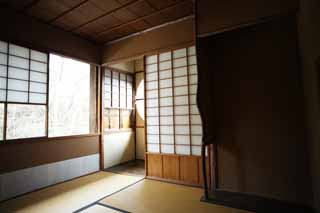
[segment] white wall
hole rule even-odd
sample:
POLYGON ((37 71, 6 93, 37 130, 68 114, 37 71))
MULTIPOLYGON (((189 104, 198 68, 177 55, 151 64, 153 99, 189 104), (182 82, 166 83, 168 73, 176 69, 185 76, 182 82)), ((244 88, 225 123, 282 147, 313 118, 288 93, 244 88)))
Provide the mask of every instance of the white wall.
POLYGON ((99 154, 91 155, 72 159, 48 164, 30 168, 18 170, 13 172, 5 173, 0 175, 0 201, 4 200, 29 192, 45 187, 65 181, 98 171, 99 171, 99 154))
POLYGON ((104 167, 107 168, 135 159, 135 148, 134 131, 122 131, 118 132, 111 132, 104 135, 104 167))

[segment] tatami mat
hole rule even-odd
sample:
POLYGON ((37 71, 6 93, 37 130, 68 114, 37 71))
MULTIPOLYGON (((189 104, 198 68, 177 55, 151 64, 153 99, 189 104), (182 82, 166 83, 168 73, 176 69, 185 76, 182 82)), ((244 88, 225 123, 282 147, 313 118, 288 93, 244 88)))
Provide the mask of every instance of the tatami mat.
POLYGON ((150 180, 143 180, 127 188, 100 201, 100 203, 115 207, 129 212, 138 213, 171 213, 175 212, 192 213, 242 213, 246 213, 249 211, 240 210, 222 206, 201 202, 200 199, 203 194, 203 189, 179 185, 150 180))
POLYGON ((0 204, 0 212, 12 212, 14 211, 38 213, 36 212, 46 213, 55 212, 53 213, 62 212, 73 212, 117 191, 142 179, 141 177, 121 175, 107 172, 98 172, 93 174, 43 189, 12 200, 10 200, 0 204))

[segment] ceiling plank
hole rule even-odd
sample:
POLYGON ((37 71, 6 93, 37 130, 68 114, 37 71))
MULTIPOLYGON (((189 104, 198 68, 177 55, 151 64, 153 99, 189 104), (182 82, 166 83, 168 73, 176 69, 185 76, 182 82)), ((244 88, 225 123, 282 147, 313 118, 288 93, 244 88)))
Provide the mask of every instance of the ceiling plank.
POLYGON ((189 2, 189 0, 185 0, 181 2, 180 2, 165 8, 161 10, 159 10, 154 13, 140 17, 129 22, 124 23, 109 29, 98 33, 97 37, 98 37, 102 34, 104 34, 104 35, 115 30, 116 29, 122 28, 126 26, 128 26, 138 21, 140 21, 152 16, 154 16, 156 14, 162 14, 160 13, 168 11, 185 3, 185 2, 189 2))
POLYGON ((52 23, 61 17, 69 13, 75 9, 76 9, 88 2, 90 0, 83 0, 83 1, 71 8, 59 15, 47 22, 51 24, 52 23))
POLYGON ((143 0, 132 0, 130 1, 125 4, 121 5, 121 6, 110 11, 105 13, 100 16, 96 17, 96 18, 91 20, 76 27, 70 30, 71 31, 75 31, 80 28, 93 22, 94 22, 99 19, 103 18, 103 17, 113 13, 127 7, 128 6, 137 2, 141 1, 143 0))

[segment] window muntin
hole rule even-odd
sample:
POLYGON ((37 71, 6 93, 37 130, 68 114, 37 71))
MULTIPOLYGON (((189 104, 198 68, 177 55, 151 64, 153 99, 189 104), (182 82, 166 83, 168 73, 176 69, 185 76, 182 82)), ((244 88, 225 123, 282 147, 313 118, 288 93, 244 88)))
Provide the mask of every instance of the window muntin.
POLYGON ((52 54, 50 54, 50 72, 49 93, 50 97, 49 102, 49 137, 66 136, 73 135, 90 134, 90 64, 85 63, 68 58, 52 54))
POLYGON ((179 49, 162 53, 157 55, 147 56, 145 61, 146 65, 146 117, 147 151, 153 153, 177 154, 186 155, 201 155, 202 124, 196 102, 197 78, 197 72, 195 46, 179 49))
POLYGON ((4 136, 4 104, 0 103, 0 140, 3 140, 4 136))
POLYGON ((104 73, 104 128, 106 131, 111 130, 127 129, 131 129, 133 125, 132 121, 133 111, 133 78, 131 74, 123 73, 109 68, 105 68, 104 73))

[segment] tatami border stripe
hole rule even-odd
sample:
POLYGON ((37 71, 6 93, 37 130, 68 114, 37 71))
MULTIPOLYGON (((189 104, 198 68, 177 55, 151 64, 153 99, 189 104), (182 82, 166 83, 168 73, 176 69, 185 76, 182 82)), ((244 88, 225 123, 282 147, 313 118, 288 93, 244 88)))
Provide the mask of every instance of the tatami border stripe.
POLYGON ((108 208, 121 212, 126 213, 132 213, 115 207, 111 206, 101 203, 97 203, 97 205, 98 205, 108 208))

